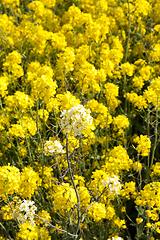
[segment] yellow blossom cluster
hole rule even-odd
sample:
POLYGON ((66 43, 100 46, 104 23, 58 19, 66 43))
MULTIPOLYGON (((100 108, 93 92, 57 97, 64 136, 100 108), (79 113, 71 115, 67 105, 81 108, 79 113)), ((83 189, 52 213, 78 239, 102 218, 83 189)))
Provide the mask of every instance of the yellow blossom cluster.
POLYGON ((5 166, 1 167, 1 171, 0 175, 1 179, 0 178, 1 185, 0 192, 0 196, 5 199, 6 198, 6 194, 12 194, 16 193, 20 195, 23 198, 31 198, 31 197, 37 189, 38 187, 41 183, 41 181, 37 172, 36 172, 30 167, 25 167, 21 173, 20 173, 19 169, 13 166, 7 165, 9 166, 5 166))
POLYGON ((151 146, 151 142, 149 138, 146 136, 140 135, 140 137, 136 136, 138 137, 134 138, 134 142, 138 144, 138 146, 136 148, 137 152, 143 156, 148 156, 150 151, 151 146))

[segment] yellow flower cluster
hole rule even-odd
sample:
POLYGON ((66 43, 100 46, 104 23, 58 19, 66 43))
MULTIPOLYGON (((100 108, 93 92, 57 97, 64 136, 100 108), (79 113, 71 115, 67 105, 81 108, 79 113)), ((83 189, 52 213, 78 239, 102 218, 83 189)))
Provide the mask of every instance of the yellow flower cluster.
POLYGON ((16 52, 18 51, 14 51, 10 53, 9 53, 7 57, 6 58, 5 62, 3 64, 3 70, 4 72, 8 72, 8 74, 12 74, 10 75, 14 77, 12 78, 19 78, 24 75, 23 68, 20 66, 21 62, 21 57, 20 53, 16 52))
POLYGON ((19 169, 13 166, 8 166, 10 165, 6 166, 0 167, 0 187, 0 197, 3 197, 1 198, 6 199, 6 194, 14 194, 14 193, 18 194, 23 198, 31 198, 31 197, 35 192, 38 188, 38 187, 41 183, 41 181, 37 172, 34 171, 30 166, 23 169, 21 173, 20 173, 19 169))
POLYGON ((139 206, 146 208, 146 216, 151 220, 150 224, 149 221, 146 225, 146 227, 150 228, 158 233, 160 233, 160 226, 159 217, 160 199, 159 200, 160 193, 159 191, 160 187, 160 183, 158 182, 153 182, 144 186, 143 190, 141 190, 140 195, 136 197, 135 203, 139 206))
POLYGON ((14 192, 18 192, 19 188, 20 180, 20 173, 19 169, 13 166, 8 165, 8 166, 1 167, 0 176, 0 196, 3 197, 6 195, 4 194, 13 194, 14 192))
POLYGON ((112 116, 109 114, 108 109, 106 106, 101 103, 97 103, 99 102, 93 99, 88 102, 87 101, 86 107, 90 109, 95 116, 94 117, 94 124, 97 125, 95 126, 100 125, 101 128, 104 128, 110 124, 111 124, 112 120, 112 116))
MULTIPOLYGON (((136 94, 138 93, 133 92, 129 93, 127 93, 127 97, 131 103, 133 103, 135 107, 137 107, 139 109, 147 108, 148 104, 147 106, 147 103, 145 99, 144 96, 140 95, 140 96, 136 94)), ((126 95, 125 96, 126 98, 126 95)))
POLYGON ((9 78, 6 76, 1 76, 0 79, 0 95, 3 97, 8 94, 7 88, 9 83, 9 78))
POLYGON ((124 129, 128 128, 129 124, 128 118, 122 115, 118 115, 118 116, 114 118, 112 124, 114 125, 114 129, 116 132, 118 129, 120 134, 121 130, 126 130, 124 129))
POLYGON ((41 98, 40 99, 44 98, 47 103, 53 95, 56 93, 57 84, 53 80, 53 71, 51 67, 46 65, 42 66, 41 66, 39 62, 31 62, 29 66, 27 72, 27 82, 31 84, 31 96, 35 99, 41 98))
POLYGON ((119 93, 118 94, 119 87, 112 83, 108 83, 104 85, 105 89, 104 88, 104 93, 106 98, 108 107, 111 111, 115 111, 115 110, 118 106, 119 102, 120 103, 117 99, 116 97, 118 97, 119 93))
POLYGON ((146 136, 140 135, 140 137, 136 136, 138 137, 134 138, 134 142, 137 143, 138 146, 136 148, 137 152, 143 156, 148 156, 150 152, 151 144, 151 143, 150 139, 146 136))
POLYGON ((158 162, 156 162, 155 165, 152 166, 152 171, 151 176, 159 176, 160 174, 160 163, 158 162))
POLYGON ((108 156, 105 160, 104 170, 105 169, 110 173, 114 173, 112 172, 119 174, 122 170, 126 170, 129 171, 133 162, 129 157, 126 150, 121 146, 117 146, 109 152, 109 158, 108 156))

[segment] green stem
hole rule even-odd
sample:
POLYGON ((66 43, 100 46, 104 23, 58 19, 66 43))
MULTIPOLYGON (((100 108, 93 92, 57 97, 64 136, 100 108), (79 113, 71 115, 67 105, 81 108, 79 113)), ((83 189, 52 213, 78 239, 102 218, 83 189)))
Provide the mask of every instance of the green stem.
POLYGON ((125 73, 124 78, 123 87, 125 95, 126 95, 125 99, 125 103, 124 110, 126 116, 127 114, 127 91, 126 90, 127 86, 127 82, 126 75, 125 73))
MULTIPOLYGON (((149 137, 150 135, 150 120, 149 122, 150 116, 150 111, 148 109, 147 118, 147 133, 149 137)), ((148 155, 148 169, 149 167, 149 161, 150 155, 148 155)))
POLYGON ((139 193, 141 190, 142 180, 141 171, 138 166, 139 160, 139 155, 138 153, 137 161, 138 173, 140 181, 139 184, 139 193))
POLYGON ((130 11, 130 9, 129 0, 127 0, 128 6, 128 13, 129 17, 128 22, 129 22, 128 25, 128 36, 126 45, 125 58, 124 62, 127 62, 128 53, 128 49, 130 37, 130 35, 131 29, 130 31, 131 25, 130 11))
POLYGON ((155 126, 154 133, 155 131, 155 139, 154 143, 153 148, 151 159, 150 170, 153 164, 154 158, 156 147, 158 136, 158 130, 157 132, 158 126, 158 105, 159 99, 157 99, 156 115, 155 126))
POLYGON ((107 111, 107 116, 106 129, 106 142, 105 155, 106 158, 108 151, 109 147, 108 138, 109 133, 108 135, 108 113, 107 111))
POLYGON ((66 149, 67 159, 69 172, 73 186, 76 194, 77 200, 77 214, 78 220, 77 224, 75 240, 77 239, 78 235, 78 233, 80 225, 80 201, 79 196, 76 185, 75 184, 73 176, 71 169, 70 161, 69 158, 68 143, 68 132, 66 135, 66 149))
POLYGON ((41 157, 42 171, 42 188, 43 186, 44 172, 44 154, 43 147, 43 143, 40 132, 39 125, 39 113, 38 115, 39 107, 39 98, 37 101, 36 117, 36 121, 37 131, 39 139, 41 146, 41 157))
POLYGON ((125 131, 127 130, 122 129, 123 141, 124 146, 127 151, 127 149, 125 141, 125 134, 126 136, 125 131))
MULTIPOLYGON (((27 145, 29 154, 29 161, 33 167, 33 158, 31 150, 27 136, 26 132, 24 130, 24 133, 27 145)), ((22 113, 18 108, 17 110, 19 113, 20 118, 21 122, 21 125, 23 128, 23 124, 22 113)))
MULTIPOLYGON (((15 145, 14 145, 12 140, 10 138, 6 131, 5 130, 5 134, 8 141, 11 145, 13 148, 14 152, 16 155, 18 159, 19 164, 23 167, 23 163, 19 157, 19 155, 17 154, 15 145)), ((4 117, 7 117, 7 113, 5 113, 5 110, 4 112, 2 101, 0 97, 0 107, 2 111, 4 117)), ((7 131, 9 129, 8 127, 7 131)))
MULTIPOLYGON (((147 238, 145 239, 150 240, 150 230, 148 226, 147 229, 147 238)), ((150 221, 148 215, 147 218, 147 223, 151 222, 150 221)))

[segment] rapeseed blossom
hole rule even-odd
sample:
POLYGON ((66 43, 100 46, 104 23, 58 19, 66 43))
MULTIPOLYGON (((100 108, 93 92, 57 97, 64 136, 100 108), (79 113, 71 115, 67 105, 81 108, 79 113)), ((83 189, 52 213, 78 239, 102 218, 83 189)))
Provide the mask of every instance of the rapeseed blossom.
POLYGON ((121 188, 120 182, 119 181, 119 177, 114 175, 113 177, 107 177, 103 182, 102 180, 102 184, 106 187, 108 187, 110 192, 114 193, 114 195, 119 193, 119 192, 121 188))
POLYGON ((112 117, 109 112, 107 107, 101 103, 100 103, 97 101, 93 99, 93 100, 88 101, 86 105, 86 107, 90 109, 94 115, 93 121, 95 126, 100 125, 101 129, 102 128, 106 127, 106 125, 110 125, 112 121, 112 117), (96 113, 96 117, 95 115, 96 113))
POLYGON ((75 107, 70 108, 72 109, 67 110, 63 110, 60 116, 61 118, 60 124, 63 131, 64 129, 66 133, 73 132, 75 136, 79 136, 82 134, 87 134, 87 131, 94 130, 94 126, 92 123, 93 119, 90 114, 90 110, 85 109, 82 105, 78 105, 75 107))
POLYGON ((123 238, 119 237, 112 237, 111 239, 109 238, 108 240, 123 240, 123 238))
POLYGON ((119 87, 112 83, 108 83, 104 85, 105 89, 104 88, 104 93, 106 98, 108 107, 112 110, 110 111, 115 111, 115 110, 118 106, 119 102, 117 98, 119 93, 118 94, 119 87))
POLYGON ((14 52, 9 53, 7 57, 6 58, 5 62, 3 64, 3 71, 5 72, 9 72, 7 73, 14 74, 12 75, 16 78, 19 78, 23 76, 24 72, 22 67, 20 66, 21 62, 21 55, 16 51, 12 51, 14 52))
POLYGON ((107 172, 112 173, 118 173, 122 171, 123 170, 129 171, 133 162, 129 157, 126 150, 121 146, 116 146, 118 147, 114 147, 109 153, 109 155, 105 160, 105 165, 103 165, 103 168, 107 170, 107 172))
POLYGON ((93 206, 90 207, 88 214, 91 215, 94 220, 95 221, 97 222, 101 220, 106 218, 106 211, 105 204, 96 202, 93 206))
POLYGON ((122 70, 121 70, 123 75, 125 75, 125 74, 129 76, 132 76, 134 72, 134 65, 132 65, 127 62, 121 65, 122 70))
POLYGON ((59 153, 65 153, 63 149, 63 147, 59 141, 57 140, 54 141, 54 142, 50 140, 48 142, 47 140, 44 146, 44 152, 46 155, 50 155, 56 153, 54 154, 59 153))
POLYGON ((19 187, 20 183, 20 173, 19 169, 14 166, 11 166, 10 165, 6 166, 0 167, 0 197, 5 197, 5 193, 8 194, 14 194, 14 192, 18 192, 19 187))
POLYGON ((126 119, 126 117, 122 115, 119 115, 113 119, 112 124, 114 125, 114 129, 115 131, 119 130, 123 130, 127 128, 129 125, 129 121, 127 117, 126 119))
POLYGON ((158 162, 156 162, 155 165, 152 166, 152 171, 151 176, 155 176, 158 175, 159 177, 160 173, 160 163, 158 162))
POLYGON ((19 224, 23 224, 26 220, 27 221, 33 226, 34 226, 34 219, 35 215, 34 217, 35 212, 37 209, 38 208, 34 205, 34 201, 26 200, 24 200, 20 202, 17 202, 15 208, 14 207, 13 213, 14 217, 18 220, 19 224))
POLYGON ((9 78, 6 76, 1 76, 0 79, 0 94, 3 98, 6 94, 7 96, 8 90, 7 92, 7 88, 9 84, 9 78))
POLYGON ((143 156, 148 156, 150 151, 151 146, 151 142, 149 138, 146 136, 140 135, 140 137, 136 136, 138 137, 134 138, 134 142, 138 144, 138 147, 137 145, 136 149, 140 155, 141 154, 143 156))
POLYGON ((136 95, 138 94, 134 92, 130 92, 132 93, 128 93, 123 96, 126 97, 127 97, 130 102, 134 104, 135 107, 138 107, 138 109, 142 109, 144 108, 146 109, 148 105, 147 106, 146 98, 145 100, 144 96, 140 95, 136 95))

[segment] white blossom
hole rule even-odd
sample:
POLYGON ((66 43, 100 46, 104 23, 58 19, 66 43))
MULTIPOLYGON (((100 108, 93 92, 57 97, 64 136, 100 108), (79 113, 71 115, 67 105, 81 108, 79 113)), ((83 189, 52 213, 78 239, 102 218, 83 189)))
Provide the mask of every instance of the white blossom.
POLYGON ((119 237, 112 237, 111 239, 109 238, 108 240, 123 240, 123 238, 119 237))
POLYGON ((55 153, 59 154, 60 153, 64 153, 63 147, 59 141, 55 140, 54 142, 50 140, 48 142, 47 140, 44 146, 44 151, 46 155, 52 154, 55 153))
POLYGON ((81 135, 83 130, 85 130, 89 125, 93 125, 92 124, 93 119, 90 114, 90 110, 85 109, 82 105, 78 105, 74 107, 73 107, 70 109, 66 111, 67 110, 63 110, 60 116, 61 118, 60 125, 61 123, 62 130, 63 128, 66 132, 67 134, 69 131, 73 131, 75 136, 81 135))
POLYGON ((120 189, 121 189, 121 185, 119 181, 119 177, 115 175, 112 177, 107 177, 105 181, 102 182, 105 187, 108 187, 110 192, 113 193, 114 193, 114 195, 118 194, 120 189))
POLYGON ((34 201, 26 200, 21 201, 17 202, 16 206, 13 212, 14 216, 18 221, 21 225, 22 224, 26 221, 30 222, 30 223, 33 227, 34 223, 34 216, 35 212, 37 209, 38 208, 34 205, 34 201))

